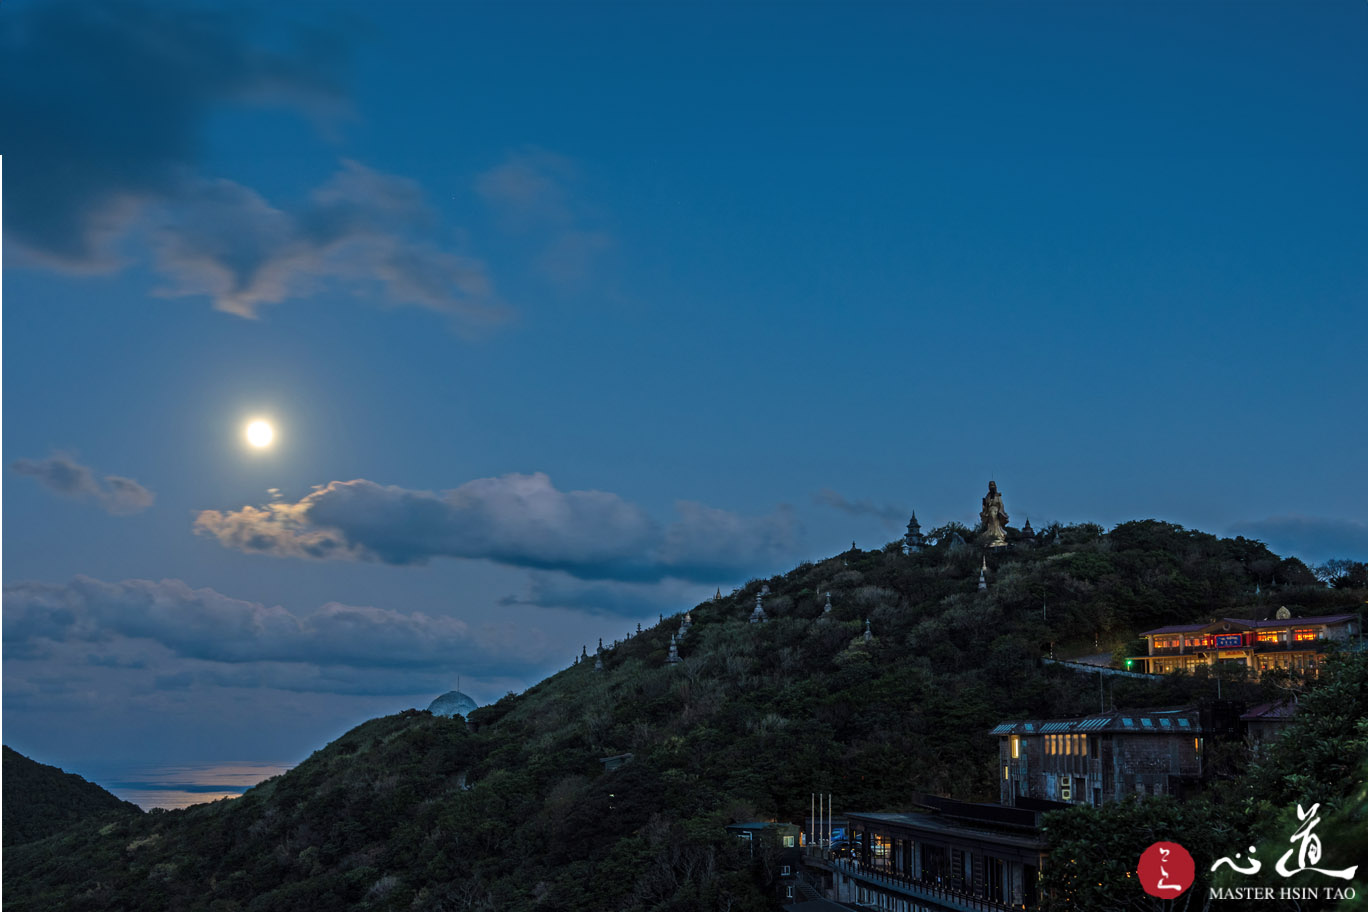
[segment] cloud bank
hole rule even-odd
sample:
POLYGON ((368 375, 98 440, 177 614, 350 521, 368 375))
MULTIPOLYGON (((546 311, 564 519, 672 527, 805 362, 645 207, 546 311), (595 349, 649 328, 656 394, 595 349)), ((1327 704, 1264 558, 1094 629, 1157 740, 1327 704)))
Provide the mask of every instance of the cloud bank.
POLYGON ((362 479, 324 485, 295 503, 278 502, 231 511, 203 510, 195 521, 195 530, 237 550, 295 558, 362 560, 398 565, 422 564, 436 557, 483 559, 523 568, 561 571, 579 579, 651 582, 669 578, 693 581, 729 580, 791 559, 797 550, 798 524, 791 510, 783 506, 767 516, 747 517, 684 500, 675 505, 680 519, 666 527, 614 493, 599 491, 559 491, 544 473, 478 479, 441 493, 384 486, 362 479))
POLYGON ((181 580, 107 582, 80 575, 68 584, 21 582, 4 586, 4 632, 7 650, 31 651, 44 642, 104 644, 119 638, 153 641, 179 657, 222 663, 279 662, 397 668, 450 666, 454 655, 473 653, 476 644, 469 626, 459 619, 329 602, 307 613, 294 613, 285 608, 231 598, 212 589, 193 589, 181 580))
POLYGON ((66 497, 94 504, 112 515, 125 515, 139 512, 151 506, 156 498, 154 493, 134 480, 116 475, 108 475, 100 479, 92 469, 77 462, 68 455, 58 453, 42 460, 18 460, 11 464, 11 470, 35 479, 44 487, 66 497))

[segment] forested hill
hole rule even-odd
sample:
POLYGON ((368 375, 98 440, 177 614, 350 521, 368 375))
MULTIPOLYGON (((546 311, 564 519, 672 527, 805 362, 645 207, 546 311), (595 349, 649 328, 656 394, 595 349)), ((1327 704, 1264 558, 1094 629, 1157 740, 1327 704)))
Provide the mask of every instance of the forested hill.
POLYGON ((45 838, 79 822, 97 818, 103 819, 112 814, 140 814, 141 810, 134 804, 123 801, 99 786, 81 777, 35 761, 4 745, 3 750, 3 845, 9 846, 45 838))
MULTIPOLYGON (((1362 605, 1363 589, 1325 587, 1297 560, 1282 560, 1256 541, 1223 539, 1148 520, 1106 532, 1094 525, 1055 527, 987 554, 986 591, 976 587, 985 553, 965 528, 946 527, 923 553, 854 550, 745 587, 691 609, 692 627, 679 643, 680 664, 665 664, 679 614, 605 651, 600 672, 591 656, 527 690, 472 713, 468 724, 415 711, 366 722, 288 773, 232 800, 75 830, 6 855, 6 909, 273 910, 338 909, 628 910, 771 909, 764 868, 752 866, 722 828, 736 819, 803 819, 813 790, 833 794, 837 811, 897 809, 919 791, 994 800, 996 744, 985 732, 1003 718, 1084 714, 1099 706, 1098 678, 1039 663, 1043 649, 1060 656, 1125 649, 1140 629, 1222 615, 1268 616, 1284 604, 1297 616, 1362 605), (765 624, 747 622, 765 586, 765 624), (600 758, 628 753, 632 760, 607 772, 600 758)), ((1184 677, 1151 681, 1119 679, 1104 695, 1120 707, 1182 703, 1215 691, 1215 681, 1184 677)), ((1224 696, 1262 697, 1261 685, 1227 682, 1224 696)))

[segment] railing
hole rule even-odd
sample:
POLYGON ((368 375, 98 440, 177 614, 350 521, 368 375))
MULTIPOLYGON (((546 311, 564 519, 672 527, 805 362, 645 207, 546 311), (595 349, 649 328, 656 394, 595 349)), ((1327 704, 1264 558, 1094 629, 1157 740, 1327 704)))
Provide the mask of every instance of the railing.
POLYGON ((966 908, 988 912, 1019 912, 1026 907, 1019 905, 1013 905, 947 887, 940 883, 899 874, 851 860, 837 860, 832 862, 838 870, 856 875, 861 879, 899 889, 914 896, 966 908))

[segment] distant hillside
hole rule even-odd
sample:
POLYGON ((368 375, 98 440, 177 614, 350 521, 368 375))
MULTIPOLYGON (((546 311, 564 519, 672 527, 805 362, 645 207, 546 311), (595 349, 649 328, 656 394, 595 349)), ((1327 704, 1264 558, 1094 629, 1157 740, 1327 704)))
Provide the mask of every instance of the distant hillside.
POLYGON ((3 750, 3 843, 6 847, 46 838, 82 821, 95 818, 106 819, 112 814, 142 814, 137 806, 119 799, 104 789, 79 776, 35 761, 4 745, 3 750))
MULTIPOLYGON (((664 662, 679 615, 605 650, 601 673, 591 657, 471 715, 470 724, 415 711, 371 721, 340 738, 290 772, 232 800, 71 831, 53 843, 18 848, 5 865, 6 909, 283 910, 355 908, 400 910, 769 910, 765 866, 751 861, 722 828, 734 819, 803 819, 813 790, 833 794, 838 812, 898 808, 919 791, 983 800, 996 797, 996 742, 985 733, 1001 719, 1080 714, 1096 709, 1100 699, 1122 707, 1180 703, 1216 693, 1216 680, 1201 676, 1110 682, 1100 698, 1097 679, 1038 662, 1040 655, 1110 652, 1149 627, 1225 614, 1268 615, 1284 604, 1297 615, 1363 603, 1363 590, 1325 588, 1296 560, 1281 560, 1256 541, 1224 539, 1147 520, 1104 531, 1091 525, 1050 528, 987 555, 986 590, 976 588, 985 555, 962 526, 932 531, 936 543, 920 553, 851 550, 694 607, 677 666, 664 662), (765 624, 747 623, 764 586, 765 624), (632 760, 609 772, 599 760, 630 752, 632 760)), ((1226 680, 1224 697, 1272 698, 1264 684, 1226 680)))

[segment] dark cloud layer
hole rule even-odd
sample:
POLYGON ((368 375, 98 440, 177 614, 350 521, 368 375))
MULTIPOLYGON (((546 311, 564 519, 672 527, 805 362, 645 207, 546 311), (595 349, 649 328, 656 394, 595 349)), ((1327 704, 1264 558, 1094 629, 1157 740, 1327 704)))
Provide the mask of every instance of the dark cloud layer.
POLYGON ((10 157, 11 176, 5 203, 9 237, 48 261, 79 270, 114 266, 113 242, 147 203, 180 196, 202 153, 201 132, 208 114, 221 103, 271 101, 309 108, 342 104, 341 74, 346 62, 334 43, 307 41, 299 34, 287 54, 265 50, 248 39, 254 23, 240 11, 113 0, 107 3, 56 2, 28 4, 0 19, 0 68, 7 91, 0 96, 0 146, 10 157))
POLYGON ((1318 563, 1334 558, 1368 560, 1368 524, 1351 520, 1318 518, 1299 516, 1286 516, 1241 522, 1232 526, 1229 533, 1263 541, 1276 553, 1297 556, 1309 563, 1318 563))
POLYGON ((502 605, 527 605, 649 620, 659 614, 670 615, 691 608, 712 594, 714 590, 700 584, 674 579, 645 583, 599 580, 585 581, 559 573, 531 571, 526 592, 501 599, 502 605))
POLYGON ((294 503, 273 503, 231 511, 203 511, 196 520, 196 529, 237 550, 293 557, 369 560, 398 565, 421 564, 435 557, 485 559, 512 566, 564 572, 581 579, 649 582, 669 578, 702 581, 728 580, 792 559, 797 547, 798 522, 786 507, 762 517, 746 517, 687 501, 676 504, 680 520, 663 528, 640 508, 607 491, 558 491, 544 473, 477 479, 445 493, 409 490, 363 480, 332 482, 294 503))
POLYGON ((459 619, 329 602, 308 613, 293 613, 285 608, 232 598, 210 589, 193 589, 181 580, 107 582, 79 575, 69 584, 22 582, 5 585, 3 623, 7 651, 21 656, 43 648, 43 642, 105 645, 122 640, 143 640, 158 644, 177 657, 221 663, 278 662, 384 668, 447 667, 458 656, 471 656, 479 650, 468 625, 459 619))
POLYGON ((331 289, 380 293, 384 300, 448 313, 479 326, 502 315, 482 262, 452 250, 416 183, 350 162, 297 207, 278 209, 251 188, 201 173, 205 124, 213 112, 232 104, 286 106, 314 118, 345 109, 346 43, 336 34, 296 29, 267 48, 259 24, 246 12, 118 0, 101 4, 60 2, 28 5, 0 19, 0 73, 8 90, 0 96, 0 144, 11 165, 5 228, 31 260, 68 271, 108 271, 121 267, 120 241, 135 235, 152 243, 154 265, 168 281, 158 291, 167 296, 208 296, 219 310, 254 317, 262 306, 331 289))
POLYGON ((18 460, 11 465, 12 471, 34 478, 46 488, 67 497, 95 504, 111 514, 124 515, 139 512, 151 506, 155 499, 154 493, 134 480, 116 475, 108 475, 100 479, 92 469, 78 463, 68 455, 59 453, 42 460, 18 460))

